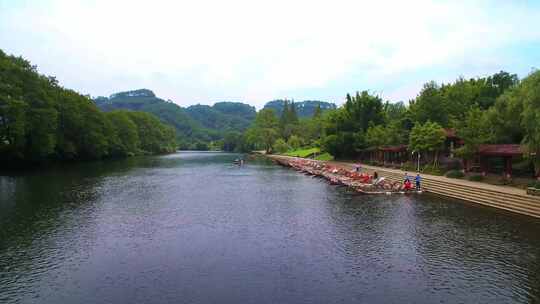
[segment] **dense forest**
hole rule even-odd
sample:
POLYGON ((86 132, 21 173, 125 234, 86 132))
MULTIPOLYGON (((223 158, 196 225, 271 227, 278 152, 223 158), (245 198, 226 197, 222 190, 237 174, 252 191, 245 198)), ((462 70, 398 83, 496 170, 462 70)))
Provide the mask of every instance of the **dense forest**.
POLYGON ((467 79, 460 78, 448 84, 426 83, 416 97, 407 103, 387 101, 367 91, 347 94, 345 103, 339 107, 323 101, 303 101, 275 100, 268 103, 258 113, 253 106, 237 102, 218 102, 212 106, 196 105, 185 108, 159 98, 151 91, 146 89, 117 93, 107 97, 90 98, 61 86, 55 78, 42 75, 24 58, 7 55, 0 50, 0 160, 4 163, 37 163, 49 160, 80 160, 171 152, 178 148, 205 150, 247 151, 260 149, 281 153, 302 148, 315 148, 335 158, 355 159, 365 151, 391 146, 407 146, 409 151, 417 151, 431 156, 431 170, 439 167, 438 153, 443 147, 447 130, 453 130, 462 143, 454 154, 464 159, 471 158, 482 144, 522 144, 524 161, 540 173, 540 71, 533 71, 521 81, 516 75, 502 71, 491 76, 467 79))
MULTIPOLYGON (((162 121, 175 127, 177 132, 177 139, 180 144, 180 148, 186 150, 208 150, 245 151, 250 145, 240 144, 242 135, 251 125, 255 118, 256 112, 255 107, 239 102, 218 102, 211 106, 198 104, 184 108, 171 101, 166 101, 156 96, 151 90, 143 89, 113 94, 109 97, 98 97, 94 99, 99 108, 105 111, 109 111, 121 109, 147 112, 155 115, 162 121)), ((291 104, 300 118, 311 117, 317 108, 322 111, 331 110, 336 108, 335 104, 322 101, 304 101, 291 104)), ((274 100, 265 104, 264 109, 274 109, 279 116, 283 111, 284 106, 290 102, 286 100, 274 100)))
POLYGON ((144 89, 113 94, 109 97, 98 97, 93 100, 102 111, 109 111, 121 109, 147 112, 155 115, 163 122, 175 127, 179 144, 181 149, 201 150, 216 149, 221 149, 223 145, 223 138, 230 133, 240 133, 246 130, 254 119, 256 112, 255 108, 249 105, 237 102, 218 102, 212 106, 202 105, 195 105, 184 108, 171 101, 167 101, 157 97, 151 90, 144 89))
POLYGON ((148 113, 132 111, 114 111, 107 113, 100 111, 90 98, 68 89, 63 88, 54 77, 41 76, 35 67, 21 57, 9 56, 0 50, 0 160, 5 166, 38 163, 50 160, 79 160, 100 159, 110 157, 123 157, 136 154, 163 153, 175 151, 177 147, 175 129, 162 123, 154 116, 148 113))
POLYGON ((245 134, 245 140, 256 149, 281 153, 300 148, 317 147, 337 158, 355 159, 363 151, 389 146, 406 145, 410 151, 419 151, 432 156, 432 169, 438 170, 437 152, 442 149, 445 138, 445 130, 453 129, 464 144, 455 151, 458 156, 466 159, 471 157, 481 144, 522 144, 526 156, 525 163, 534 167, 538 175, 540 168, 540 71, 535 71, 520 81, 516 75, 502 71, 488 77, 467 79, 459 78, 452 83, 440 84, 433 82, 426 83, 416 97, 407 104, 402 102, 392 103, 366 91, 346 96, 346 102, 339 108, 325 112, 315 111, 311 118, 299 119, 293 103, 286 102, 284 111, 278 115, 274 109, 268 108, 259 112, 252 126, 245 134))

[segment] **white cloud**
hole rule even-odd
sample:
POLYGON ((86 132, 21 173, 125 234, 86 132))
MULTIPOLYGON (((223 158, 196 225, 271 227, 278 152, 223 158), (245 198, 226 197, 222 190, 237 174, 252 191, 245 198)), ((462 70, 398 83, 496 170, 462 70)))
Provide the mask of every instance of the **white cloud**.
MULTIPOLYGON (((259 106, 271 98, 290 97, 300 99, 304 96, 287 96, 292 92, 327 89, 330 95, 340 96, 347 92, 333 92, 332 85, 340 81, 354 85, 346 90, 366 89, 385 90, 389 80, 412 75, 418 70, 473 61, 496 62, 500 58, 487 59, 482 57, 486 50, 498 49, 517 43, 540 40, 540 32, 530 30, 540 27, 540 12, 535 8, 490 1, 469 3, 420 1, 381 2, 347 1, 244 1, 240 0, 218 1, 81 1, 58 0, 45 3, 7 8, 0 15, 0 45, 8 51, 27 57, 45 73, 55 75, 67 86, 92 95, 105 95, 116 91, 142 87, 151 88, 159 95, 182 104, 232 99, 248 101, 259 106)), ((387 94, 393 98, 408 99, 409 90, 398 89, 387 94)), ((402 84, 401 88, 418 87, 418 80, 402 84)))

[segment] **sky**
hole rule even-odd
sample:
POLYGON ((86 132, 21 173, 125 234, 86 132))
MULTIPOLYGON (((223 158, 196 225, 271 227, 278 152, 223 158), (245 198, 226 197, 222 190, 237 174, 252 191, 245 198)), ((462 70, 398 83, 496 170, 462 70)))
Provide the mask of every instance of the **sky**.
POLYGON ((63 86, 91 96, 107 96, 116 92, 142 88, 152 89, 160 98, 169 99, 183 106, 194 104, 212 104, 218 101, 242 101, 260 108, 269 100, 284 98, 298 100, 314 99, 342 103, 346 94, 366 90, 393 102, 410 100, 416 96, 424 83, 432 80, 447 83, 461 76, 466 78, 487 76, 502 70, 524 77, 535 68, 540 68, 540 1, 357 1, 277 0, 267 1, 247 0, 148 1, 80 0, 0 0, 0 47, 4 52, 29 59, 43 74, 55 76, 63 86))

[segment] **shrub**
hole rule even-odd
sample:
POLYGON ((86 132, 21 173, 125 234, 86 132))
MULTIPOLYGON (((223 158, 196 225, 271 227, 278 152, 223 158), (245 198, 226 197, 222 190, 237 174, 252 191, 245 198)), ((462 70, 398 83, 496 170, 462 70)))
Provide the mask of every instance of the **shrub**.
POLYGON ((459 170, 451 170, 447 172, 446 172, 445 176, 449 178, 463 178, 464 176, 463 172, 459 170))
POLYGON ((324 161, 329 161, 334 159, 334 157, 328 153, 324 153, 319 155, 314 159, 324 161))
POLYGON ((391 168, 396 169, 400 169, 401 167, 401 165, 399 164, 392 164, 391 168))
POLYGON ((279 153, 283 153, 289 150, 289 146, 287 144, 284 140, 280 138, 281 139, 276 140, 273 146, 275 151, 279 153))
POLYGON ((440 168, 432 166, 433 165, 426 165, 422 170, 422 172, 427 174, 436 175, 442 176, 443 174, 442 170, 440 168))
POLYGON ((285 153, 285 155, 304 158, 311 157, 311 156, 319 154, 321 152, 319 148, 304 148, 306 149, 301 149, 295 150, 285 153))
POLYGON ((416 171, 416 165, 409 162, 406 163, 405 163, 401 166, 401 170, 406 171, 416 171))
POLYGON ((508 185, 512 184, 512 180, 508 178, 504 177, 502 177, 497 180, 497 184, 504 185, 508 185))
POLYGON ((461 159, 457 158, 444 158, 441 162, 441 167, 445 169, 445 171, 454 170, 458 170, 462 169, 462 163, 461 159))
POLYGON ((287 143, 292 149, 296 150, 300 148, 301 147, 303 143, 303 139, 295 135, 292 135, 289 139, 287 143))
POLYGON ((477 174, 475 174, 468 177, 470 178, 467 178, 471 181, 482 181, 484 178, 484 176, 477 174))
POLYGON ((533 182, 529 182, 528 185, 529 188, 533 188, 540 189, 540 181, 531 181, 533 182))

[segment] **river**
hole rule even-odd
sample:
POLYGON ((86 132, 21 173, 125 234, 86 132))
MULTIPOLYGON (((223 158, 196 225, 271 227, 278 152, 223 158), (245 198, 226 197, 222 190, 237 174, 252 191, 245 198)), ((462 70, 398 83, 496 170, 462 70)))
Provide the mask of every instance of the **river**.
POLYGON ((231 161, 239 155, 222 153, 182 152, 165 156, 66 165, 15 175, 0 175, 0 303, 398 303, 534 303, 540 301, 540 221, 425 194, 412 196, 363 196, 262 160, 249 160, 244 167, 233 166, 231 161))

